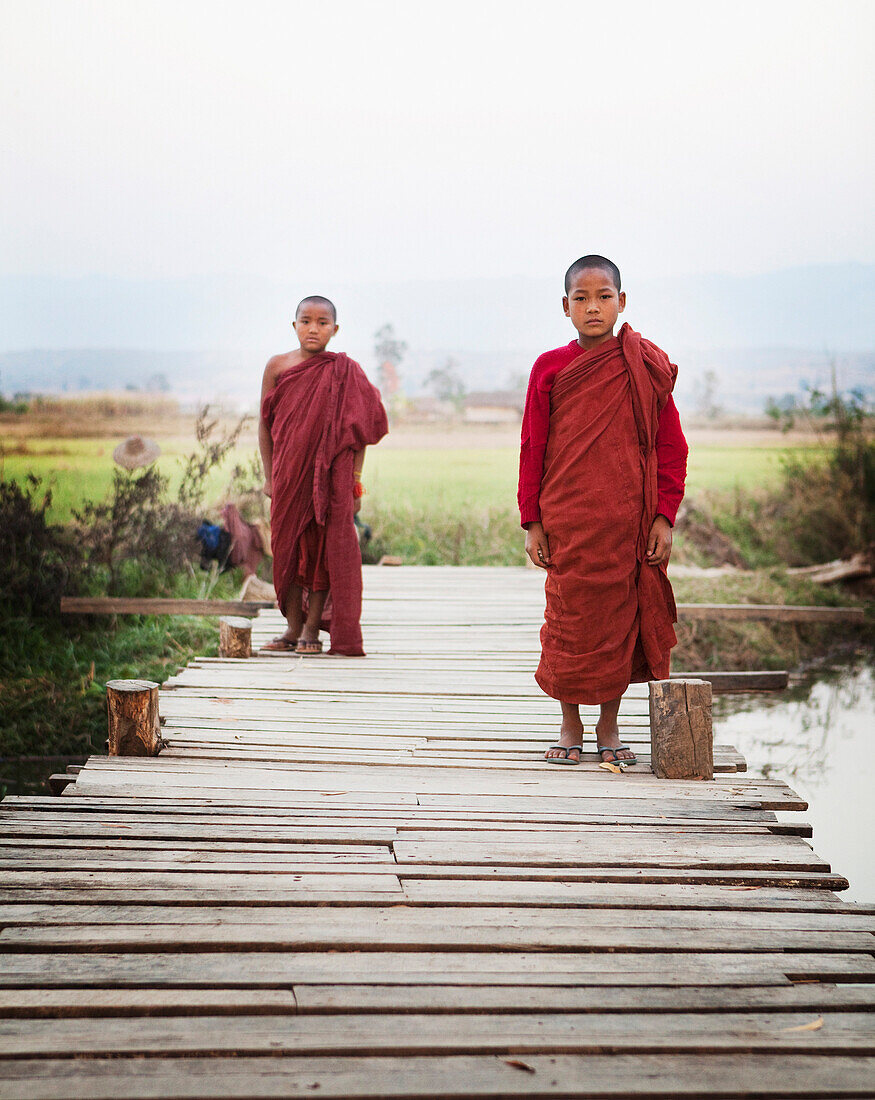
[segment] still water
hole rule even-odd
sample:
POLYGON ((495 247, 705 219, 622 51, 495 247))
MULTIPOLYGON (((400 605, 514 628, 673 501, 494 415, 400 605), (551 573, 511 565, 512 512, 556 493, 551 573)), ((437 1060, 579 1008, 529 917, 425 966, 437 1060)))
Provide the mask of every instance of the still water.
POLYGON ((715 743, 735 745, 748 761, 748 774, 784 780, 810 804, 804 814, 778 814, 784 820, 805 820, 813 826, 813 837, 807 842, 840 874, 850 880, 850 889, 841 893, 842 900, 875 903, 875 773, 875 672, 871 665, 861 663, 806 678, 784 693, 720 697, 714 703, 715 743))

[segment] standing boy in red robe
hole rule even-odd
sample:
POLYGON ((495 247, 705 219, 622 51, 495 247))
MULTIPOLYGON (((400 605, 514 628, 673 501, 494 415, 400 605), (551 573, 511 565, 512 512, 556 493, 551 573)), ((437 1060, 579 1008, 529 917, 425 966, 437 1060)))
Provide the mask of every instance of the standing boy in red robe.
POLYGON ((579 764, 583 734, 578 705, 600 704, 595 743, 602 761, 636 763, 632 750, 620 743, 617 716, 622 695, 630 683, 667 678, 676 618, 675 604, 666 571, 671 549, 673 524, 683 495, 688 449, 671 394, 677 370, 661 350, 624 324, 615 337, 614 328, 626 302, 617 266, 603 256, 591 255, 578 259, 566 272, 563 308, 579 335, 568 345, 543 354, 533 365, 523 421, 518 500, 529 559, 547 572, 545 623, 541 630, 542 656, 535 678, 545 692, 560 702, 563 717, 558 744, 546 750, 545 759, 558 764, 579 764))
POLYGON ((360 624, 362 590, 361 557, 353 518, 360 505, 362 469, 366 446, 378 442, 388 431, 387 417, 379 395, 358 364, 344 354, 325 351, 338 329, 334 304, 320 296, 309 296, 297 306, 294 326, 300 348, 271 358, 265 369, 262 390, 259 442, 266 477, 264 492, 271 497, 271 541, 277 602, 288 622, 286 631, 262 648, 306 654, 320 654, 319 625, 328 624, 332 654, 364 656, 360 624))

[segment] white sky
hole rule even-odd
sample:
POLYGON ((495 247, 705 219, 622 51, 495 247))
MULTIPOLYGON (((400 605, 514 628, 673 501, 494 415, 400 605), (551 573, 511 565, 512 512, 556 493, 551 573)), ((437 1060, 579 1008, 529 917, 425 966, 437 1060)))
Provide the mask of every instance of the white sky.
POLYGON ((605 252, 640 277, 698 271, 759 272, 801 263, 875 259, 871 216, 874 2, 791 0, 595 3, 535 0, 269 2, 214 0, 0 0, 0 273, 166 277, 233 272, 316 281, 554 274, 582 251, 605 252))

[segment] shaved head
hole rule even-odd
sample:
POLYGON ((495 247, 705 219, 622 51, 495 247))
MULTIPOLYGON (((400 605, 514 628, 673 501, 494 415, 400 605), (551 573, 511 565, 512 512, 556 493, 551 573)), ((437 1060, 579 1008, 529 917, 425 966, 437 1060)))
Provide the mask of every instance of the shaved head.
POLYGON ((306 305, 313 305, 322 307, 329 310, 335 323, 337 320, 337 312, 335 306, 332 301, 321 295, 310 295, 301 300, 296 308, 295 317, 297 318, 302 308, 306 305))
POLYGON ((572 263, 565 274, 565 292, 567 296, 574 279, 581 271, 589 269, 599 269, 604 270, 619 293, 621 289, 621 278, 619 269, 613 262, 602 256, 593 254, 581 257, 572 263))

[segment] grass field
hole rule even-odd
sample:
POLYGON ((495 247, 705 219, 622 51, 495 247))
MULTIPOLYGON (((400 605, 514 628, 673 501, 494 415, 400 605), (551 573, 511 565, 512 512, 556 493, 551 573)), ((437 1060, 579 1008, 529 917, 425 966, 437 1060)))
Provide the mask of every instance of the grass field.
MULTIPOLYGON (((364 478, 370 495, 365 501, 365 515, 369 505, 381 510, 403 507, 443 514, 487 509, 514 510, 519 449, 503 434, 494 439, 483 439, 483 431, 454 432, 451 447, 442 439, 439 445, 420 445, 433 441, 428 434, 414 442, 408 431, 403 437, 369 451, 364 478)), ((110 487, 113 468, 112 451, 117 441, 105 438, 37 438, 25 444, 0 437, 0 476, 20 481, 32 472, 52 491, 51 519, 65 523, 84 500, 102 500, 110 487)), ((734 441, 731 433, 723 432, 717 443, 692 439, 687 493, 774 487, 780 482, 782 459, 789 454, 798 454, 807 444, 790 444, 782 437, 764 433, 764 440, 751 442, 752 432, 740 432, 734 441)), ((159 440, 163 451, 157 465, 171 480, 171 489, 178 478, 183 457, 193 449, 193 438, 175 436, 159 440)), ((237 462, 247 462, 256 451, 253 442, 240 446, 210 480, 208 500, 219 500, 227 480, 227 472, 237 462)))

